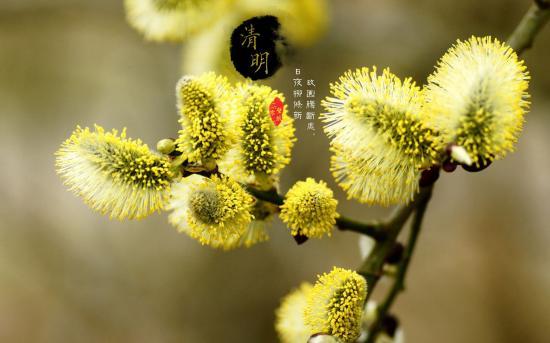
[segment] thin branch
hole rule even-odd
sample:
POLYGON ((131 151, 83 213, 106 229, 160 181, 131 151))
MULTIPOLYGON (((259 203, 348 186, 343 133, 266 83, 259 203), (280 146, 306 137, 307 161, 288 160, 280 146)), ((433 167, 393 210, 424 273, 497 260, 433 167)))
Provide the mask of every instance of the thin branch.
POLYGON ((340 216, 336 221, 336 225, 339 230, 344 231, 351 231, 363 234, 371 237, 377 241, 381 241, 385 239, 386 235, 386 232, 384 223, 376 221, 365 223, 356 221, 343 216, 340 216))
POLYGON ((281 194, 280 196, 275 189, 267 190, 260 190, 256 188, 249 185, 245 185, 246 190, 255 197, 260 200, 266 201, 274 204, 279 206, 283 204, 284 202, 284 198, 281 194))
POLYGON ((358 273, 364 276, 367 282, 368 288, 367 298, 365 302, 369 299, 373 292, 372 292, 383 273, 383 267, 387 257, 395 244, 397 237, 401 231, 405 223, 413 211, 429 201, 433 189, 433 185, 427 187, 423 187, 412 202, 405 206, 401 206, 397 207, 389 222, 386 225, 386 230, 387 236, 385 240, 377 243, 369 255, 358 270, 358 273))
POLYGON ((534 39, 538 33, 550 18, 550 1, 546 0, 537 0, 531 6, 509 38, 507 42, 517 53, 518 55, 531 47, 534 43, 534 39))
POLYGON ((422 225, 422 221, 428 204, 431 197, 431 188, 427 191, 425 196, 421 198, 417 205, 414 215, 408 242, 402 258, 398 265, 398 269, 394 283, 385 300, 382 302, 377 311, 377 318, 369 329, 369 335, 366 343, 372 343, 381 329, 383 321, 396 298, 399 293, 404 290, 404 285, 405 279, 422 225))

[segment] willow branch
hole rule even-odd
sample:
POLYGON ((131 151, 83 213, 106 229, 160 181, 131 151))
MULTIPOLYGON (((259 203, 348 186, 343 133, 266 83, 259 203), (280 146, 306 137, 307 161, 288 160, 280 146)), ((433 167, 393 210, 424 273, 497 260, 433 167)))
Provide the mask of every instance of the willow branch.
POLYGON ((387 257, 394 246, 398 236, 411 213, 421 207, 428 203, 433 189, 433 185, 421 188, 421 191, 409 205, 397 207, 391 220, 386 227, 386 232, 387 236, 385 240, 377 243, 369 255, 358 270, 358 273, 365 277, 369 290, 366 301, 371 297, 372 292, 383 273, 383 268, 387 257))
MULTIPOLYGON (((414 204, 416 210, 412 225, 408 244, 399 265, 394 284, 379 308, 377 318, 371 327, 367 343, 373 342, 381 328, 382 323, 398 294, 404 290, 405 278, 421 227, 422 221, 429 201, 431 196, 432 187, 429 187, 424 193, 420 193, 417 200, 414 204)), ((529 9, 515 29, 507 42, 516 52, 519 55, 532 46, 537 35, 550 18, 550 0, 535 0, 535 2, 529 9)), ((369 292, 367 296, 368 298, 382 274, 382 270, 385 260, 397 238, 397 237, 403 226, 404 222, 399 226, 394 226, 389 228, 388 239, 376 245, 371 253, 358 271, 366 277, 369 287, 369 292)))
POLYGON ((337 228, 342 231, 351 231, 363 234, 371 237, 377 241, 381 241, 385 239, 386 235, 385 224, 378 221, 374 221, 366 223, 356 221, 343 216, 337 218, 336 223, 337 228))
POLYGON ((283 204, 284 202, 284 198, 283 196, 278 194, 275 189, 269 190, 260 190, 256 188, 249 185, 245 185, 246 190, 255 197, 260 200, 266 201, 279 206, 283 204))
POLYGON ((506 42, 516 51, 518 55, 530 48, 533 44, 536 36, 550 18, 550 0, 537 0, 531 6, 506 42))
POLYGON ((386 297, 378 309, 377 318, 369 330, 369 335, 366 343, 374 342, 374 340, 377 334, 381 329, 383 320, 388 312, 399 293, 404 290, 405 279, 416 244, 422 225, 422 221, 431 197, 431 192, 432 188, 430 187, 427 191, 425 196, 420 199, 416 208, 407 245, 401 260, 398 265, 398 268, 393 285, 386 297))

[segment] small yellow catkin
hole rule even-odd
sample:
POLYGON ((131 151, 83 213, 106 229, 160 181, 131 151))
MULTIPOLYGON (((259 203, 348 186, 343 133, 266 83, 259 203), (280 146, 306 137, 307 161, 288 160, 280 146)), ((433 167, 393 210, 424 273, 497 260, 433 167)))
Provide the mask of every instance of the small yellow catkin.
POLYGON ((230 120, 230 112, 235 109, 231 94, 231 87, 226 78, 210 72, 197 77, 191 76, 185 76, 180 79, 176 87, 177 101, 182 128, 176 141, 178 150, 186 157, 189 162, 204 163, 208 161, 221 159, 234 142, 234 129, 230 120))
POLYGON ((332 190, 323 181, 317 182, 312 178, 307 178, 306 181, 299 181, 288 191, 285 197, 284 204, 280 207, 281 211, 280 216, 281 220, 289 226, 292 235, 304 235, 310 238, 322 238, 324 235, 331 236, 333 228, 339 215, 336 210, 338 201, 334 199, 332 190))
POLYGON ((253 209, 254 199, 235 181, 225 176, 218 176, 214 175, 208 178, 196 174, 183 178, 172 186, 171 199, 166 208, 173 211, 169 216, 169 220, 180 232, 184 232, 204 245, 225 250, 232 249, 240 245, 235 243, 246 233, 253 218, 253 209))
POLYGON ((283 94, 267 86, 248 83, 236 85, 234 93, 235 99, 238 104, 231 120, 237 128, 237 143, 227 154, 225 158, 219 163, 220 171, 244 183, 259 183, 266 187, 271 187, 278 174, 290 161, 291 151, 295 141, 293 119, 287 114, 288 110, 285 104, 283 108, 282 121, 276 126, 270 115, 269 107, 277 97, 283 104, 285 99, 283 94))
POLYGON ((354 271, 348 270, 342 268, 334 267, 332 271, 319 276, 312 290, 307 294, 306 307, 304 313, 305 322, 311 335, 321 333, 331 335, 336 337, 344 342, 353 342, 359 337, 361 329, 361 319, 364 303, 367 293, 367 285, 365 279, 354 271))

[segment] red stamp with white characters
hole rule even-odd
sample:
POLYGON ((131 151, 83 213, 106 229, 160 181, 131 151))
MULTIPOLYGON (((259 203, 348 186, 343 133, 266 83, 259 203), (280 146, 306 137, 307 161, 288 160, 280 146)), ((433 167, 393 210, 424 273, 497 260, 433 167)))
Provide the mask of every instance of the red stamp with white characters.
POLYGON ((274 124, 277 126, 281 123, 284 109, 284 105, 282 101, 279 97, 275 97, 275 98, 269 106, 269 113, 274 124))

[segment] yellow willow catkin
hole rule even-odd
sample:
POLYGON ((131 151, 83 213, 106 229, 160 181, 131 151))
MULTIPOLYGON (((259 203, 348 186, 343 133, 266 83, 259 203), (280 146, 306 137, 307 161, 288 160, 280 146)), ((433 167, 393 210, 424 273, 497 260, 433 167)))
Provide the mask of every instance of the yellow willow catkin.
POLYGON ((361 328, 361 319, 363 307, 367 292, 367 285, 365 279, 354 271, 348 270, 342 268, 334 267, 332 271, 319 276, 312 290, 308 292, 304 314, 305 322, 309 330, 311 335, 315 334, 322 333, 334 336, 345 342, 353 342, 359 337, 361 328))
POLYGON ((221 159, 233 143, 235 130, 230 121, 231 113, 235 108, 231 93, 231 87, 226 78, 210 72, 197 77, 193 76, 185 76, 180 79, 176 87, 177 101, 182 128, 176 141, 178 145, 177 149, 186 157, 189 162, 203 163, 209 160, 221 159))
POLYGON ((417 191, 421 170, 430 166, 436 162, 442 146, 437 134, 428 124, 422 112, 423 100, 421 89, 408 77, 403 81, 386 69, 380 74, 375 66, 371 69, 365 67, 354 71, 348 71, 335 83, 331 84, 331 95, 322 102, 326 112, 322 114, 322 119, 325 123, 324 129, 330 138, 334 155, 331 168, 336 180, 349 196, 365 203, 387 205, 409 202, 417 191))
POLYGON ((508 152, 512 151, 522 129, 525 114, 529 106, 527 89, 529 76, 523 63, 509 46, 491 37, 472 37, 466 41, 457 41, 438 62, 436 71, 429 77, 425 92, 426 102, 425 112, 432 126, 442 133, 445 142, 459 145, 466 149, 474 164, 479 166, 504 157, 508 152))
POLYGON ((270 187, 277 178, 277 174, 290 162, 291 151, 295 141, 293 119, 287 115, 287 109, 286 104, 282 109, 281 121, 276 125, 270 116, 270 106, 277 97, 283 104, 285 99, 281 93, 266 86, 247 83, 237 85, 234 92, 236 101, 238 105, 237 110, 233 111, 232 121, 237 129, 237 142, 220 163, 220 170, 242 183, 258 183, 265 187, 270 187))
POLYGON ((299 181, 288 191, 285 197, 284 203, 281 207, 280 219, 288 225, 293 236, 300 234, 312 238, 322 238, 324 235, 331 236, 333 228, 339 215, 336 210, 338 201, 334 199, 332 190, 323 181, 317 182, 312 178, 307 178, 306 181, 299 181))
POLYGON ((96 126, 94 131, 84 128, 77 127, 69 139, 64 142, 56 153, 56 162, 57 172, 71 191, 82 197, 91 208, 116 219, 139 219, 163 208, 168 198, 171 180, 173 176, 168 159, 153 153, 139 140, 133 140, 126 137, 125 129, 119 136, 116 129, 106 133, 102 127, 96 126))
POLYGON ((238 183, 227 177, 214 175, 209 178, 195 174, 182 179, 173 185, 170 201, 166 209, 174 211, 169 215, 169 220, 180 232, 184 232, 204 245, 225 250, 229 250, 238 246, 235 241, 240 239, 246 233, 250 223, 254 218, 252 213, 254 200, 238 183))
POLYGON ((280 304, 275 313, 276 318, 275 323, 275 328, 282 343, 290 343, 307 342, 307 341, 311 335, 309 329, 305 324, 304 317, 304 313, 307 303, 307 294, 314 288, 310 283, 304 282, 299 287, 288 294, 282 299, 280 304))
POLYGON ((180 42, 210 27, 216 20, 222 16, 227 9, 233 2, 232 0, 124 0, 127 18, 130 25, 142 34, 147 40, 160 41, 180 42))

